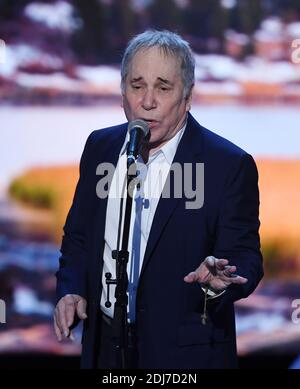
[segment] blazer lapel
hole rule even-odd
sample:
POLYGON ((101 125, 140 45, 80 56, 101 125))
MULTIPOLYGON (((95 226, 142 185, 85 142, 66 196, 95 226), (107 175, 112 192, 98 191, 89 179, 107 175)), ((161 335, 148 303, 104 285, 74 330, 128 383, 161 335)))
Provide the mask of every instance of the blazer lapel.
MULTIPOLYGON (((182 187, 183 198, 176 198, 172 195, 172 189, 170 199, 161 197, 157 206, 145 252, 140 278, 149 262, 152 253, 169 219, 176 208, 181 201, 184 201, 184 193, 182 187)), ((173 163, 179 163, 183 169, 184 163, 193 163, 201 161, 202 145, 201 127, 192 116, 191 114, 188 114, 187 126, 174 157, 173 163)), ((168 182, 170 173, 169 173, 167 181, 168 182)), ((171 190, 172 188, 172 180, 171 183, 171 190)), ((184 176, 182 181, 184 182, 184 176)))
MULTIPOLYGON (((122 146, 124 143, 127 131, 127 126, 125 125, 120 127, 120 131, 113 133, 109 142, 106 142, 106 146, 105 151, 99 147, 99 151, 97 152, 101 155, 101 159, 97 160, 95 165, 102 163, 110 163, 116 168, 118 161, 119 156, 122 146)), ((105 218, 105 214, 103 214, 106 210, 108 198, 108 196, 104 197, 106 198, 101 199, 97 198, 98 207, 102 213, 102 224, 104 225, 105 218)), ((102 178, 99 175, 96 180, 98 181, 102 178)), ((109 181, 109 188, 111 184, 109 181)))
MULTIPOLYGON (((103 253, 106 215, 108 196, 101 199, 96 196, 95 219, 95 236, 94 243, 95 263, 97 271, 95 273, 95 279, 99 281, 101 275, 102 267, 102 261, 99 261, 99 258, 103 258, 102 253, 103 253)), ((127 125, 125 125, 120 127, 120 131, 113 132, 109 142, 106 141, 105 150, 101 143, 97 151, 97 155, 101 155, 101 159, 97 159, 95 164, 95 168, 101 163, 105 163, 109 162, 116 168, 118 161, 119 156, 122 146, 124 143, 127 131, 127 125)), ((95 182, 98 182, 101 178, 101 176, 97 176, 95 182)), ((109 187, 111 183, 110 181, 109 187)))

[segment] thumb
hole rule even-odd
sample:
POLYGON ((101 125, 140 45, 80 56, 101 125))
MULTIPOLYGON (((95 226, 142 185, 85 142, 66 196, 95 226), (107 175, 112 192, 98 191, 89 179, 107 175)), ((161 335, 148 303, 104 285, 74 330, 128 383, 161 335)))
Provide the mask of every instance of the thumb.
POLYGON ((82 299, 79 300, 76 306, 76 312, 79 318, 83 320, 85 320, 87 318, 86 309, 86 304, 87 306, 86 300, 82 298, 82 299))
POLYGON ((195 271, 194 271, 192 272, 191 272, 187 275, 184 277, 184 281, 188 283, 191 283, 196 281, 197 279, 197 275, 195 271))

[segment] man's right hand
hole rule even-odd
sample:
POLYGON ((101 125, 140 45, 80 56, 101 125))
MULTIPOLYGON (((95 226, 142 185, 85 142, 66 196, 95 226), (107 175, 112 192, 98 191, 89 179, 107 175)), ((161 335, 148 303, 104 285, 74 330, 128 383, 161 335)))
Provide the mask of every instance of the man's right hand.
POLYGON ((70 328, 74 321, 75 312, 79 318, 83 320, 87 319, 86 308, 87 303, 84 298, 78 295, 72 294, 68 294, 61 298, 57 304, 54 313, 54 325, 55 333, 57 337, 58 341, 62 341, 64 337, 74 340, 73 334, 70 328))

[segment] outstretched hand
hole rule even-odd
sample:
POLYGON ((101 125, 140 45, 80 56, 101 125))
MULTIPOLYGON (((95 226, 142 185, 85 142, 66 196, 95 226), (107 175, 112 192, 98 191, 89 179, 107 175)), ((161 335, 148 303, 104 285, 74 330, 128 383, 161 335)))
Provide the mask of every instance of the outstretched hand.
POLYGON ((196 270, 190 273, 184 277, 184 281, 188 283, 198 282, 208 287, 217 292, 220 292, 224 290, 231 284, 243 284, 249 281, 245 278, 236 274, 236 266, 229 265, 229 261, 226 259, 219 259, 212 256, 208 256, 200 265, 196 270))

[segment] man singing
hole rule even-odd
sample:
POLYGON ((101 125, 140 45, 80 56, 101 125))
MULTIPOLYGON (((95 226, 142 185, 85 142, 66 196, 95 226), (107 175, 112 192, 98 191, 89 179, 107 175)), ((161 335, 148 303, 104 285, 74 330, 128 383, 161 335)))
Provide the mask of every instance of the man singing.
MULTIPOLYGON (((235 323, 233 303, 253 292, 263 275, 259 235, 259 201, 257 169, 251 155, 200 125, 189 112, 191 107, 195 61, 188 43, 178 35, 168 31, 155 31, 151 30, 136 36, 130 41, 123 57, 121 69, 121 87, 123 106, 128 122, 141 118, 150 128, 150 138, 144 142, 138 161, 146 167, 140 177, 141 183, 134 192, 128 248, 128 332, 131 344, 128 368, 199 368, 237 368, 235 323), (195 204, 182 192, 178 197, 174 165, 182 167, 183 181, 189 181, 195 192, 195 204), (203 180, 199 179, 200 171, 195 166, 203 166, 203 180), (168 197, 163 195, 167 185, 171 186, 168 197), (187 165, 192 166, 189 177, 185 175, 187 165), (201 191, 203 201, 196 201, 201 191)), ((81 367, 86 368, 121 368, 112 339, 112 327, 114 315, 114 285, 110 285, 109 305, 105 275, 109 272, 116 278, 116 261, 111 256, 117 245, 121 195, 116 195, 126 175, 126 148, 129 138, 128 123, 119 125, 95 131, 88 137, 80 163, 80 177, 64 229, 59 269, 57 273, 57 304, 54 316, 54 326, 58 341, 73 336, 71 329, 80 319, 84 321, 81 367), (111 163, 115 168, 109 187, 108 197, 100 196, 96 188, 100 178, 96 173, 99 164, 111 163)))

